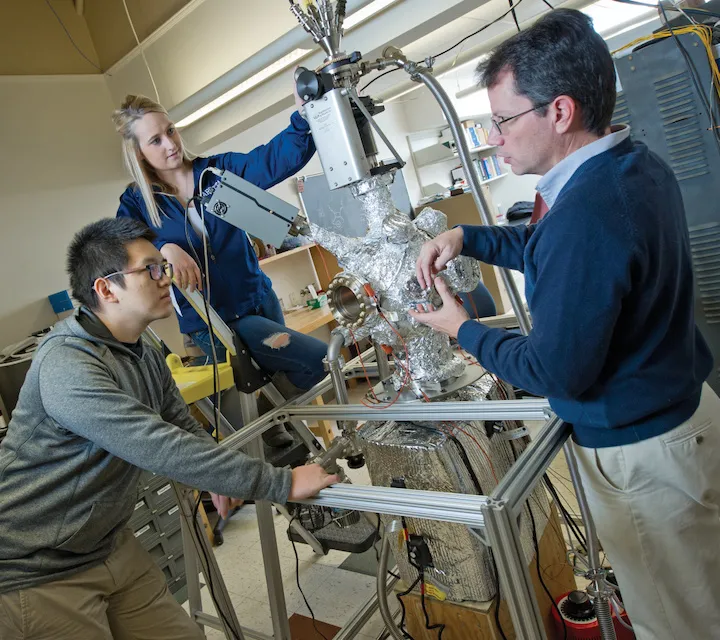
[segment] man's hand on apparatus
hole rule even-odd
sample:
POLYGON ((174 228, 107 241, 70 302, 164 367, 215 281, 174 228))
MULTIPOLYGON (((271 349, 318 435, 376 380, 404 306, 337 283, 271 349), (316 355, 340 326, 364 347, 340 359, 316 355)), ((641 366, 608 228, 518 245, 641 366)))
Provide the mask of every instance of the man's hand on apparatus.
POLYGON ((197 289, 202 290, 202 278, 200 268, 190 255, 179 246, 171 243, 167 243, 161 247, 160 251, 166 261, 173 265, 174 282, 181 288, 189 288, 191 292, 197 289))
POLYGON ((340 482, 340 478, 336 475, 329 475, 322 466, 318 464, 310 464, 296 467, 292 470, 292 481, 288 500, 291 501, 308 498, 314 496, 321 490, 333 484, 340 482))
POLYGON ((441 234, 425 243, 421 249, 416 265, 416 274, 418 282, 423 289, 427 289, 432 286, 435 275, 445 268, 448 262, 459 255, 463 247, 463 231, 460 226, 441 234))
POLYGON ((436 289, 442 300, 443 307, 436 311, 431 305, 420 305, 414 310, 410 310, 409 314, 416 320, 431 327, 437 331, 447 334, 451 337, 456 338, 462 324, 468 320, 469 316, 462 305, 452 294, 448 286, 440 276, 434 279, 436 289))

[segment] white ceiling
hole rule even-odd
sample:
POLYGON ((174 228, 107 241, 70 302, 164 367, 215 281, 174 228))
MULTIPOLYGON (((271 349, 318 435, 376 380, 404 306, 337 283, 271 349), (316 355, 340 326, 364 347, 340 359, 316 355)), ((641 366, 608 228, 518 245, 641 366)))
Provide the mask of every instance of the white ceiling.
MULTIPOLYGON (((262 11, 258 11, 258 3, 247 0, 194 0, 190 4, 191 11, 164 33, 151 38, 146 47, 146 56, 153 70, 164 106, 173 107, 290 30, 298 28, 285 0, 263 0, 262 11)), ((347 51, 358 49, 369 55, 378 55, 386 44, 399 44, 409 58, 419 60, 439 52, 508 12, 508 0, 488 0, 480 6, 468 0, 401 0, 379 16, 349 33, 344 44, 347 51)), ((271 79, 188 128, 184 133, 200 149, 232 128, 233 134, 291 105, 291 69, 271 79)), ((508 15, 436 61, 436 72, 453 79, 458 91, 472 84, 473 63, 481 54, 516 31, 512 16, 508 15)), ((583 8, 593 4, 587 11, 595 20, 598 31, 602 32, 613 23, 622 22, 653 11, 607 0, 594 3, 590 0, 547 0, 555 6, 583 8)), ((152 95, 152 89, 140 56, 130 56, 112 70, 108 82, 115 101, 128 92, 142 92, 152 95)), ((387 98, 414 86, 405 73, 398 71, 374 82, 370 92, 374 97, 387 98)), ((522 27, 549 10, 543 0, 521 0, 515 12, 522 27)), ((312 66, 322 59, 318 52, 301 64, 312 66)))
MULTIPOLYGON (((517 31, 511 13, 498 22, 477 35, 470 38, 450 53, 436 60, 436 71, 445 81, 446 89, 450 90, 447 80, 453 79, 456 92, 469 87, 475 80, 474 69, 482 53, 517 31)), ((489 24, 508 11, 509 5, 503 0, 492 0, 485 5, 448 24, 434 33, 403 48, 409 58, 419 60, 444 49, 485 25, 489 24)), ((657 10, 620 3, 613 0, 578 0, 560 3, 555 0, 548 1, 555 6, 571 7, 580 9, 592 18, 596 29, 602 36, 607 37, 633 23, 657 15, 657 10)), ((411 87, 410 83, 398 73, 379 80, 372 85, 371 93, 386 99, 411 87)), ((522 0, 515 11, 521 28, 550 10, 543 0, 522 0)))

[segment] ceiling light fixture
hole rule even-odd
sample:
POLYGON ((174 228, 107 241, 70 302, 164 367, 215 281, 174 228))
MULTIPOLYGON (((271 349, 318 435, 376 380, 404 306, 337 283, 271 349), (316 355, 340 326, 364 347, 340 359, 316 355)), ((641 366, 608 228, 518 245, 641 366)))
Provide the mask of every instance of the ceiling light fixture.
MULTIPOLYGON (((214 111, 257 86, 274 75, 288 68, 313 51, 313 49, 296 48, 286 55, 272 63, 262 70, 176 123, 177 128, 186 127, 214 111)), ((365 22, 377 14, 400 0, 376 0, 347 16, 344 22, 344 31, 348 31, 365 22)))
POLYGON ((285 56, 277 60, 269 65, 264 69, 234 87, 206 105, 176 123, 177 128, 183 128, 193 123, 219 108, 232 100, 249 91, 272 76, 282 71, 293 64, 312 51, 311 49, 303 49, 297 48, 285 56))

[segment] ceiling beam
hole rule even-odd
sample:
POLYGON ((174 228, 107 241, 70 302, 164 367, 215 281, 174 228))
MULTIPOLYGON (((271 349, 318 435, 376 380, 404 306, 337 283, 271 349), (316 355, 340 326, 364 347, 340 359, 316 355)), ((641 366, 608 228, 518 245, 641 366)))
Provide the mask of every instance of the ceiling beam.
MULTIPOLYGON (((360 50, 366 60, 377 58, 389 43, 402 47, 423 37, 476 9, 486 2, 475 0, 444 0, 440 9, 436 0, 404 0, 390 7, 377 17, 354 29, 345 38, 347 51, 360 50)), ((264 119, 268 118, 292 105, 291 89, 292 73, 288 69, 184 129, 183 134, 190 147, 200 152, 264 119)), ((170 110, 171 118, 177 121, 224 92, 229 88, 229 75, 233 74, 234 86, 255 74, 254 64, 263 61, 267 64, 297 47, 303 36, 309 48, 313 43, 298 26, 226 74, 222 83, 217 81, 211 83, 170 110)), ((302 63, 312 69, 322 62, 324 55, 316 48, 302 63)))
MULTIPOLYGON (((435 75, 439 75, 478 58, 488 53, 516 32, 516 28, 510 25, 506 31, 491 38, 483 39, 473 45, 472 39, 467 44, 456 56, 450 56, 434 65, 433 70, 435 75)), ((400 74, 393 74, 395 78, 390 78, 387 83, 379 82, 373 94, 374 99, 385 101, 414 88, 419 88, 423 87, 408 77, 399 82, 400 74)), ((594 3, 597 0, 567 0, 563 2, 553 2, 555 8, 563 8, 580 10, 594 3)), ((541 11, 529 19, 520 22, 521 28, 525 30, 547 13, 544 6, 541 11)))

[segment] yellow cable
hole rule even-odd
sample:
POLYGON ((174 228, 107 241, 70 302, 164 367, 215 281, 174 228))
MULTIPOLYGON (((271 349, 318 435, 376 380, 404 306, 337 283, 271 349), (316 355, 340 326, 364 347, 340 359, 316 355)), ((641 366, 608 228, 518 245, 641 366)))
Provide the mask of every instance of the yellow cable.
POLYGON ((693 33, 699 37, 705 47, 708 57, 712 74, 713 83, 718 94, 720 97, 720 70, 715 59, 712 48, 712 30, 708 27, 704 25, 693 25, 674 29, 673 32, 666 30, 643 37, 637 39, 613 51, 612 55, 624 50, 652 40, 657 40, 672 37, 673 33, 676 35, 683 35, 689 33, 693 33))

